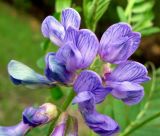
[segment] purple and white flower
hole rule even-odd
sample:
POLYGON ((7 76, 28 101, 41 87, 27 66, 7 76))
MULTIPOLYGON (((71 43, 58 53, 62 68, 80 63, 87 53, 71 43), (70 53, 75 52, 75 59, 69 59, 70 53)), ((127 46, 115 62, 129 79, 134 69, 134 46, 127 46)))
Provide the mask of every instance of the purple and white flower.
POLYGON ((57 81, 61 81, 61 82, 65 83, 69 81, 70 83, 70 79, 74 79, 75 74, 76 70, 78 70, 86 68, 90 66, 97 54, 99 46, 99 43, 97 38, 94 33, 86 29, 77 30, 71 27, 69 27, 66 32, 65 41, 63 46, 59 48, 59 50, 55 53, 49 53, 46 57, 46 75, 48 78, 49 79, 57 81))
POLYGON ((71 8, 66 8, 68 9, 64 9, 62 12, 61 18, 61 22, 60 22, 53 17, 54 16, 49 16, 45 18, 42 24, 41 29, 44 37, 46 37, 50 39, 54 44, 58 46, 62 46, 64 43, 64 39, 66 35, 66 31, 70 26, 76 29, 79 29, 81 20, 81 18, 78 12, 75 10, 71 8))
POLYGON ((102 85, 102 81, 98 74, 95 73, 95 72, 88 70, 84 70, 86 71, 81 72, 74 84, 74 89, 77 94, 78 95, 74 98, 73 103, 78 103, 80 111, 85 120, 86 124, 94 131, 102 136, 109 136, 114 134, 118 132, 119 131, 119 127, 117 123, 114 120, 107 116, 99 113, 96 111, 95 104, 98 103, 102 102, 108 93, 110 93, 110 88, 109 90, 103 87, 102 85))
POLYGON ((100 45, 99 52, 100 58, 104 61, 109 62, 114 64, 118 64, 124 62, 135 52, 139 45, 141 37, 141 34, 138 32, 134 32, 133 33, 132 28, 129 24, 125 23, 118 23, 111 26, 106 30, 102 36, 102 37, 100 41, 100 45))
POLYGON ((133 61, 127 61, 120 64, 109 74, 107 72, 107 75, 105 77, 105 81, 108 88, 112 89, 111 94, 116 98, 121 100, 128 105, 131 105, 139 103, 142 99, 144 95, 144 90, 142 86, 140 84, 149 80, 150 80, 150 77, 147 76, 148 73, 146 67, 143 65, 137 62, 133 61))

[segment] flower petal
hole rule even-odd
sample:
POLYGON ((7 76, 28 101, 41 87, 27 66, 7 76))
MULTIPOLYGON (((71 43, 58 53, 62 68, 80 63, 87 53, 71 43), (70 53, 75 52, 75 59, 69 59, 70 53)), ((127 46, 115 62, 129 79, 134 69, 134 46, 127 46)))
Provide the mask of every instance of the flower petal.
POLYGON ((77 97, 76 95, 75 98, 73 100, 73 104, 78 103, 79 103, 90 100, 93 96, 92 97, 92 93, 87 91, 83 91, 83 92, 78 93, 77 97))
POLYGON ((53 16, 50 16, 46 17, 42 23, 41 30, 44 37, 50 38, 51 41, 58 46, 62 46, 63 45, 63 41, 65 36, 65 30, 61 23, 56 20, 53 16))
POLYGON ((58 60, 65 65, 67 70, 71 72, 73 72, 80 68, 80 65, 82 61, 82 57, 80 52, 79 51, 76 46, 71 43, 69 43, 65 45, 60 48, 56 54, 56 59, 58 60))
POLYGON ((142 99, 144 95, 144 91, 143 87, 136 83, 124 82, 111 82, 107 83, 110 84, 108 85, 114 89, 112 90, 111 94, 118 99, 120 99, 125 103, 128 105, 133 105, 139 103, 142 99))
POLYGON ((96 90, 100 85, 101 87, 102 81, 100 77, 97 73, 90 70, 84 70, 84 71, 80 73, 80 74, 76 80, 74 84, 74 89, 76 93, 79 93, 85 91, 91 91, 89 92, 96 90))
POLYGON ((141 37, 140 33, 136 32, 132 32, 132 27, 125 23, 117 23, 108 28, 104 33, 100 41, 101 46, 100 46, 99 50, 99 54, 102 60, 112 63, 117 64, 121 63, 127 60, 135 51, 137 49, 140 42, 141 37))
POLYGON ((110 75, 107 75, 106 80, 113 81, 121 82, 124 81, 128 81, 138 83, 142 83, 146 81, 150 80, 150 77, 147 76, 148 72, 145 66, 137 62, 133 61, 127 61, 125 62, 120 64, 115 68, 110 75))
POLYGON ((66 8, 68 9, 64 9, 62 12, 62 21, 61 22, 65 29, 67 30, 68 27, 71 26, 75 28, 79 29, 81 20, 81 18, 78 12, 75 10, 71 8, 66 8))
POLYGON ((93 61, 97 54, 99 46, 99 42, 95 34, 89 30, 85 29, 81 29, 79 32, 79 34, 77 42, 77 47, 80 51, 83 59, 81 66, 81 68, 87 68, 93 61))
POLYGON ((48 53, 46 57, 46 65, 45 74, 49 80, 54 81, 52 82, 56 81, 64 83, 67 83, 72 82, 73 79, 75 75, 73 72, 70 72, 66 70, 66 66, 60 62, 55 57, 55 53, 48 53))
POLYGON ((118 132, 119 131, 119 127, 117 123, 117 122, 114 121, 114 120, 107 116, 102 114, 97 113, 99 112, 94 111, 93 113, 89 114, 83 114, 83 116, 87 125, 95 132, 100 135, 103 136, 110 136, 118 132))
POLYGON ((8 72, 11 78, 12 82, 18 85, 21 84, 25 85, 29 87, 33 87, 45 85, 51 85, 51 82, 43 76, 37 73, 29 67, 20 62, 19 62, 15 60, 11 60, 8 65, 8 72))
POLYGON ((91 92, 93 93, 95 98, 95 103, 97 103, 95 104, 100 103, 105 100, 106 96, 111 92, 111 89, 109 88, 100 87, 95 90, 91 92))
POLYGON ((78 101, 77 99, 80 99, 79 102, 82 98, 83 101, 83 99, 87 99, 88 97, 88 100, 91 96, 94 97, 95 101, 95 103, 99 103, 103 101, 107 95, 108 94, 109 94, 111 90, 110 88, 106 88, 102 86, 102 81, 99 75, 95 72, 88 70, 84 70, 84 71, 80 73, 80 74, 76 80, 74 84, 74 89, 77 94, 78 94, 77 98, 76 100, 78 101))

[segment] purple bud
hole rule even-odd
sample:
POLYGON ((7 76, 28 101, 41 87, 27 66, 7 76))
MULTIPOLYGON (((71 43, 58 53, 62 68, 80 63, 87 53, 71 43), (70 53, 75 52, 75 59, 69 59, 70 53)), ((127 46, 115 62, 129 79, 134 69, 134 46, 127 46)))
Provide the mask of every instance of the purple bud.
POLYGON ((56 106, 52 104, 48 103, 47 103, 45 104, 44 104, 41 106, 37 108, 33 107, 29 107, 24 110, 23 115, 23 120, 25 124, 29 124, 30 126, 34 127, 44 124, 48 123, 48 122, 56 117, 58 113, 56 106))
POLYGON ((55 118, 56 118, 56 117, 58 113, 57 109, 55 105, 48 103, 46 103, 41 106, 37 108, 33 107, 26 108, 23 113, 23 120, 18 124, 14 126, 4 127, 0 127, 0 136, 23 136, 33 127, 34 127, 44 124, 48 123, 49 121, 55 118))

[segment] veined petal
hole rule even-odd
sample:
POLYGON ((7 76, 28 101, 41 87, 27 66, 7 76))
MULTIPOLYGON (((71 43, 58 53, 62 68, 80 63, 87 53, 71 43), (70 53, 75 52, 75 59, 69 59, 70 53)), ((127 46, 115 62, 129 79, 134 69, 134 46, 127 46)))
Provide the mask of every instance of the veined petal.
POLYGON ((68 27, 71 26, 75 28, 79 29, 81 20, 81 18, 78 12, 75 10, 71 8, 66 8, 68 9, 64 9, 62 12, 61 22, 62 24, 65 28, 67 30, 68 27))
POLYGON ((82 63, 83 62, 81 65, 81 68, 87 68, 93 61, 97 54, 99 46, 99 42, 95 34, 89 30, 85 29, 81 29, 79 32, 79 34, 77 42, 77 47, 81 53, 83 59, 82 63))
POLYGON ((103 101, 107 95, 108 94, 109 94, 111 90, 112 89, 103 87, 101 78, 96 72, 88 70, 84 70, 84 71, 80 73, 80 74, 76 80, 74 84, 74 89, 77 94, 77 98, 76 96, 75 101, 84 101, 88 99, 88 100, 92 97, 94 97, 95 101, 95 103, 99 103, 103 101))
POLYGON ((56 54, 56 59, 58 60, 65 65, 67 70, 71 72, 73 72, 80 68, 80 65, 82 61, 82 57, 80 52, 79 51, 76 46, 71 43, 69 43, 65 45, 60 48, 56 54))
POLYGON ((72 44, 75 46, 76 46, 78 38, 79 32, 80 31, 76 29, 70 26, 71 27, 68 27, 67 31, 66 29, 66 34, 64 40, 65 44, 71 43, 72 44))
POLYGON ((72 82, 73 78, 74 80, 75 73, 67 71, 66 66, 57 59, 55 57, 55 53, 48 53, 46 57, 46 65, 45 74, 49 80, 54 81, 52 82, 56 81, 64 83, 68 83, 72 82))
POLYGON ((12 83, 19 84, 23 84, 29 87, 33 87, 45 85, 51 85, 51 82, 43 76, 37 73, 29 67, 20 62, 19 62, 15 60, 11 60, 8 65, 8 72, 10 76, 12 81, 14 82, 12 83))
POLYGON ((90 91, 90 92, 95 90, 96 89, 100 86, 101 86, 102 82, 101 78, 100 77, 96 72, 89 70, 84 70, 84 71, 80 73, 80 74, 76 80, 74 84, 74 89, 76 93, 82 92, 85 91, 90 91))
POLYGON ((126 82, 108 82, 109 86, 113 88, 112 92, 111 93, 112 95, 118 99, 120 99, 125 103, 128 105, 133 105, 139 103, 142 99, 144 95, 144 90, 142 86, 136 83, 126 82))
POLYGON ((83 116, 87 125, 95 132, 100 135, 103 136, 111 136, 118 132, 119 131, 119 127, 117 122, 114 121, 114 120, 107 116, 102 114, 99 114, 99 113, 95 111, 91 114, 83 114, 83 116))
POLYGON ((145 66, 137 62, 133 61, 127 61, 125 62, 120 64, 114 69, 116 70, 113 70, 111 74, 107 76, 107 80, 120 82, 124 81, 128 81, 136 83, 142 83, 146 81, 150 80, 150 77, 147 76, 148 72, 145 66))
POLYGON ((95 98, 95 103, 97 103, 95 104, 100 103, 105 100, 106 96, 111 92, 111 89, 110 88, 106 88, 102 86, 98 88, 91 92, 93 93, 95 98))
POLYGON ((81 103, 85 101, 87 101, 91 99, 93 98, 91 97, 93 97, 91 92, 85 91, 78 93, 76 97, 75 95, 75 98, 73 100, 73 104, 77 103, 81 103))
POLYGON ((63 45, 63 41, 65 36, 65 30, 62 24, 56 20, 53 16, 49 16, 47 17, 46 17, 42 23, 41 29, 42 33, 44 36, 45 37, 50 38, 50 39, 54 44, 58 46, 62 46, 63 45))
POLYGON ((112 63, 117 64, 121 63, 127 60, 135 51, 137 49, 140 42, 141 37, 140 33, 136 32, 132 32, 132 27, 125 23, 117 23, 108 28, 104 33, 101 38, 100 43, 99 54, 102 60, 112 63))

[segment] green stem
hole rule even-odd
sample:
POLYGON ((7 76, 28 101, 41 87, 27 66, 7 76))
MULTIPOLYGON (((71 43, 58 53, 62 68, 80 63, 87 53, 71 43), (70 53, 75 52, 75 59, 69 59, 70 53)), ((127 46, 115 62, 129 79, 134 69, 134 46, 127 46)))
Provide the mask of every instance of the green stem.
POLYGON ((148 62, 147 65, 150 65, 152 69, 153 73, 152 71, 152 84, 150 90, 150 91, 147 102, 146 103, 144 106, 143 110, 141 110, 141 111, 137 116, 136 120, 138 120, 143 117, 146 112, 148 109, 150 105, 151 99, 153 95, 155 89, 156 81, 156 70, 154 64, 152 62, 148 62))
POLYGON ((69 106, 75 95, 74 91, 72 90, 71 89, 66 99, 62 105, 60 109, 61 109, 61 111, 60 110, 56 119, 54 119, 49 128, 49 130, 47 136, 51 136, 50 135, 53 130, 53 128, 54 128, 57 121, 61 113, 61 112, 65 111, 66 111, 69 106))
MULTIPOLYGON (((147 111, 149 107, 152 96, 155 89, 156 79, 156 72, 155 67, 152 62, 148 62, 150 63, 147 63, 147 65, 150 65, 152 69, 153 73, 152 71, 152 85, 150 90, 151 90, 149 94, 148 99, 145 105, 144 106, 144 107, 141 111, 137 116, 134 122, 133 122, 123 131, 125 132, 120 135, 120 136, 124 136, 129 134, 136 130, 137 129, 142 126, 146 123, 147 123, 148 119, 144 121, 139 124, 139 120, 144 116, 147 111)), ((148 117, 152 119, 152 115, 151 117, 148 117)), ((154 114, 153 117, 155 116, 154 114)))
POLYGON ((148 123, 153 120, 159 117, 160 117, 160 112, 156 113, 153 115, 149 117, 143 121, 139 123, 138 122, 134 122, 121 134, 118 136, 127 136, 132 133, 136 130, 148 123))

